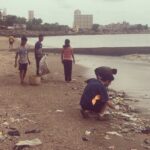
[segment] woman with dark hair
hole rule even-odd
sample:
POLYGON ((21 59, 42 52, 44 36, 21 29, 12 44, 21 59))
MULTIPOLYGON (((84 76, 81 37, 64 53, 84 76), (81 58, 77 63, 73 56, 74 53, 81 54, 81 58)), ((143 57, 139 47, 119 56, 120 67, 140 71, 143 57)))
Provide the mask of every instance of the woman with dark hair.
POLYGON ((64 66, 64 70, 65 80, 66 82, 70 82, 71 81, 72 71, 72 60, 75 64, 75 60, 73 50, 70 45, 70 41, 71 40, 67 39, 65 41, 65 45, 64 43, 63 48, 61 52, 61 60, 64 66))

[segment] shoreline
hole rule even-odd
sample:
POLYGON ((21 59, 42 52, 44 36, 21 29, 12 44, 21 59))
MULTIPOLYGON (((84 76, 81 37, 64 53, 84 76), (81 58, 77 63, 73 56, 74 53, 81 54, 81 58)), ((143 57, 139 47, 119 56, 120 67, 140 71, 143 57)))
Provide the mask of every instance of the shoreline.
MULTIPOLYGON (((110 90, 109 95, 116 105, 120 108, 119 112, 112 112, 108 110, 107 114, 112 118, 107 122, 99 121, 92 117, 86 120, 81 117, 80 110, 79 101, 84 88, 86 85, 84 81, 86 78, 82 75, 86 68, 76 65, 73 66, 73 81, 70 83, 64 83, 63 67, 60 60, 60 55, 52 53, 48 55, 48 65, 51 73, 47 76, 49 77, 43 81, 41 85, 37 86, 32 86, 28 84, 25 86, 21 86, 19 83, 18 69, 13 67, 15 53, 10 52, 7 48, 7 51, 0 51, 1 64, 0 67, 1 71, 0 76, 0 82, 2 86, 0 86, 0 117, 1 115, 0 124, 0 129, 1 133, 0 138, 1 144, 0 149, 11 150, 19 140, 29 140, 37 138, 43 143, 34 149, 47 150, 51 148, 55 150, 81 150, 85 149, 88 150, 95 149, 106 150, 110 149, 121 150, 132 150, 130 149, 145 150, 149 145, 149 133, 147 134, 150 121, 147 116, 143 115, 134 108, 129 105, 129 100, 125 99, 125 93, 112 90, 110 90), (8 131, 16 131, 16 129, 21 135, 16 137, 8 135, 8 131), (39 130, 39 133, 33 133, 25 134, 26 131, 30 131, 33 130, 39 130)), ((26 82, 28 83, 28 76, 35 74, 35 64, 34 55, 32 52, 29 56, 31 63, 29 67, 26 82)))
MULTIPOLYGON (((78 54, 95 55, 113 56, 120 56, 132 54, 150 54, 150 47, 101 47, 97 48, 73 48, 75 53, 78 54)), ((43 48, 43 51, 47 53, 60 53, 61 48, 43 48)), ((29 51, 32 52, 35 50, 33 48, 29 48, 29 51)), ((11 49, 13 50, 9 50, 12 51, 16 51, 16 49, 11 49)), ((32 47, 31 45, 30 47, 32 47)))
POLYGON ((73 36, 80 35, 109 35, 124 34, 150 34, 150 31, 144 31, 146 32, 140 31, 142 32, 138 31, 140 32, 116 32, 100 33, 96 33, 92 31, 80 33, 75 32, 63 31, 38 31, 22 30, 6 30, 2 29, 4 30, 0 30, 0 36, 8 36, 12 35, 16 37, 21 37, 23 35, 30 37, 38 37, 39 34, 43 34, 45 36, 70 36, 75 35, 73 36))

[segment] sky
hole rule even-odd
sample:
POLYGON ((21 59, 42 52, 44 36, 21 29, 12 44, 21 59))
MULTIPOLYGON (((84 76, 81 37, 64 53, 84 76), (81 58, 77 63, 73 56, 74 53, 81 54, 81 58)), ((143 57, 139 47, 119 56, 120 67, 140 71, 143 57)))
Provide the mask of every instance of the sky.
POLYGON ((71 28, 73 24, 73 18, 74 12, 77 8, 78 9, 80 10, 82 14, 92 14, 93 16, 93 23, 97 23, 103 25, 107 24, 120 22, 125 21, 129 22, 131 24, 148 24, 150 27, 150 0, 0 0, 0 9, 6 8, 7 10, 7 14, 9 14, 18 16, 28 18, 28 12, 29 10, 33 10, 36 18, 40 18, 45 22, 52 23, 56 23, 56 22, 60 24, 69 25, 71 28))

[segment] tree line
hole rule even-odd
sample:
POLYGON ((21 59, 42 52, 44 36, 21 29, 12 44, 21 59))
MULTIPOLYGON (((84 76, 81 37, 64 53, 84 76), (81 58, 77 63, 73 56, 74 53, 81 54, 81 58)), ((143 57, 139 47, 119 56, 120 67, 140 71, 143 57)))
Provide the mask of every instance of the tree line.
POLYGON ((9 26, 13 26, 15 24, 25 24, 26 26, 26 28, 27 30, 38 31, 36 30, 41 31, 66 31, 66 33, 69 29, 70 28, 66 25, 61 25, 57 23, 43 23, 43 20, 40 18, 34 18, 31 20, 27 20, 26 18, 22 17, 18 17, 14 15, 8 15, 2 20, 0 20, 0 25, 7 26, 7 27, 9 26))

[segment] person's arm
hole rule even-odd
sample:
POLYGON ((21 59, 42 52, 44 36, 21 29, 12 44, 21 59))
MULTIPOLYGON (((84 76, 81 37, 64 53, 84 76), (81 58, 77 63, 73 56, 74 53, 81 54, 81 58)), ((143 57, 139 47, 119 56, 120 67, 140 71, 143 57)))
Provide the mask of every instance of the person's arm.
POLYGON ((73 49, 72 50, 72 55, 73 61, 75 64, 75 59, 73 49))
POLYGON ((115 105, 111 102, 113 101, 109 100, 107 102, 107 106, 112 109, 116 110, 115 105))
POLYGON ((29 65, 30 65, 31 62, 30 62, 29 58, 29 54, 27 52, 27 57, 29 65))
POLYGON ((15 65, 13 66, 17 67, 17 61, 18 57, 18 53, 17 51, 15 58, 15 65))
POLYGON ((62 49, 61 52, 61 61, 63 64, 63 57, 64 49, 62 49))

